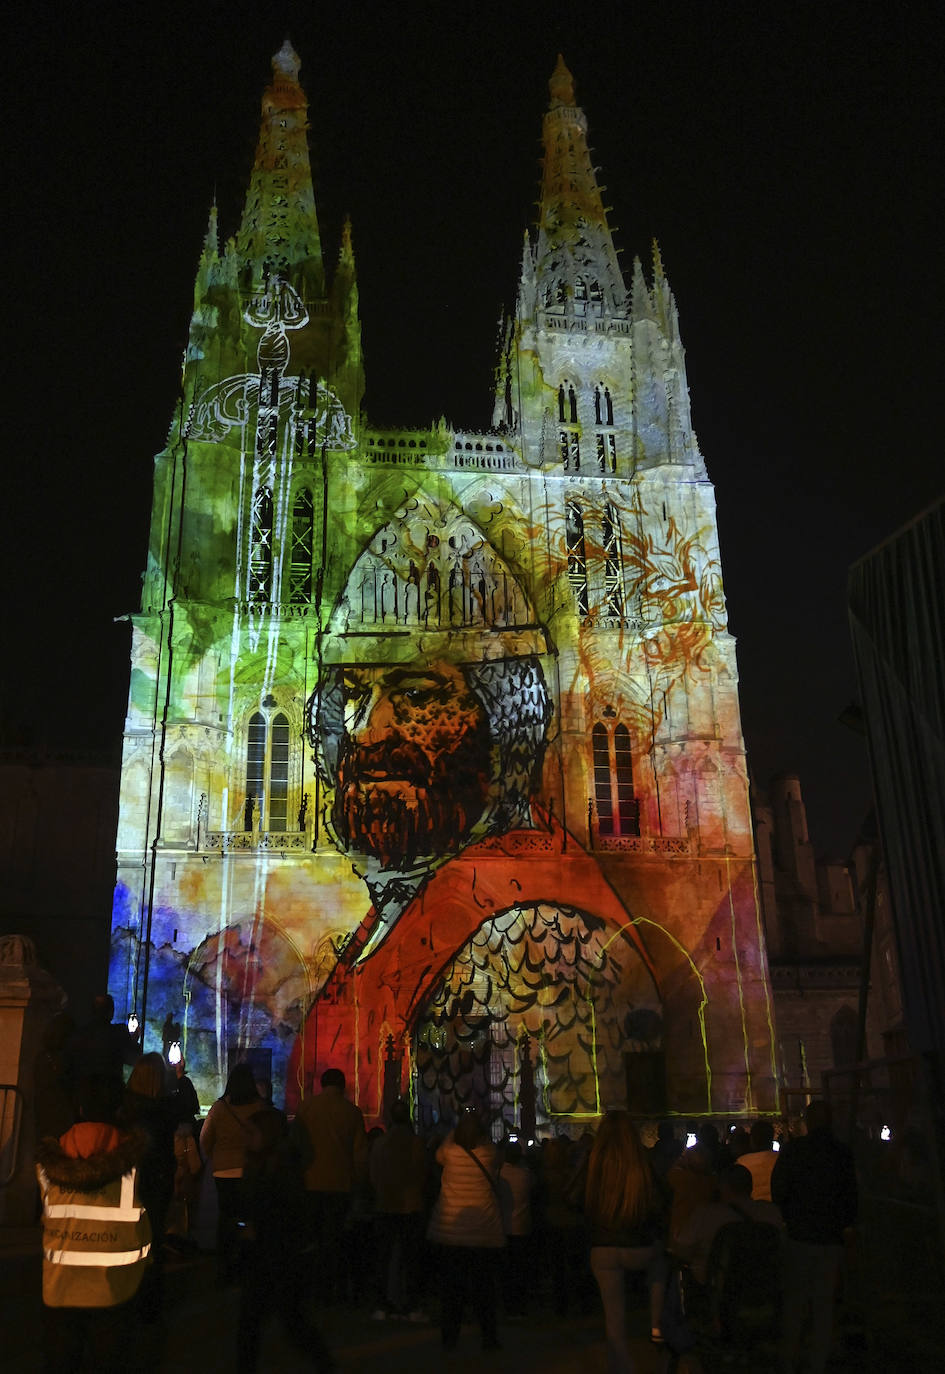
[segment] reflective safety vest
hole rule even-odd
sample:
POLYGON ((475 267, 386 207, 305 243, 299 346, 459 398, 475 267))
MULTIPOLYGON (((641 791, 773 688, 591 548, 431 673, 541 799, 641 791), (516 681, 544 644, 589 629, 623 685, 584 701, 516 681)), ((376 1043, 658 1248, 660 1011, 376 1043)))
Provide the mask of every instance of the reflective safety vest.
POLYGON ((120 1305, 133 1297, 140 1285, 150 1257, 152 1235, 149 1218, 136 1193, 136 1168, 92 1191, 82 1191, 51 1181, 41 1166, 38 1173, 43 1202, 43 1301, 46 1306, 102 1308, 120 1305))

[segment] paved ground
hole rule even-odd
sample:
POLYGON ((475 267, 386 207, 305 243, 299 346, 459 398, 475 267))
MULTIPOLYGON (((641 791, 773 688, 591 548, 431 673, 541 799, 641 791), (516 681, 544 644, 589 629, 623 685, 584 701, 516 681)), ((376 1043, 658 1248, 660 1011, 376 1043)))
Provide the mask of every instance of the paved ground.
MULTIPOLYGON (((431 1323, 416 1325, 398 1321, 374 1322, 367 1307, 335 1307, 316 1314, 342 1373, 379 1370, 379 1374, 418 1374, 490 1370, 490 1374, 524 1374, 533 1369, 549 1374, 604 1374, 606 1368, 602 1324, 598 1314, 558 1321, 546 1312, 519 1322, 502 1322, 500 1330, 502 1350, 484 1356, 476 1327, 464 1326, 458 1350, 445 1356, 437 1328, 431 1323)), ((163 1353, 152 1351, 150 1368, 176 1374, 191 1368, 205 1374, 233 1370, 238 1289, 214 1289, 214 1260, 205 1254, 168 1268, 166 1302, 166 1337, 163 1353)), ((4 1298, 5 1335, 0 1362, 5 1374, 39 1374, 40 1272, 38 1232, 0 1233, 0 1293, 4 1298)), ((260 1371, 296 1374, 311 1368, 287 1343, 276 1323, 269 1325, 264 1342, 260 1371)), ((639 1374, 658 1374, 664 1362, 645 1337, 642 1311, 634 1314, 639 1332, 636 1348, 639 1374)))
MULTIPOLYGON (((368 1307, 336 1307, 319 1313, 323 1331, 336 1356, 340 1373, 419 1374, 489 1370, 493 1374, 605 1374, 606 1362, 601 1315, 596 1307, 587 1315, 561 1317, 545 1309, 520 1321, 500 1321, 501 1351, 483 1356, 475 1327, 464 1327, 458 1351, 444 1355, 436 1326, 371 1321, 368 1307)), ((929 1252, 883 1214, 865 1219, 858 1263, 845 1291, 830 1374, 906 1374, 922 1374, 944 1367, 943 1290, 929 1252)), ((238 1290, 214 1288, 214 1261, 204 1252, 168 1266, 164 1344, 155 1344, 153 1332, 141 1329, 139 1350, 147 1353, 146 1367, 156 1372, 213 1374, 233 1371, 238 1290)), ((39 1228, 0 1231, 0 1308, 3 1318, 0 1365, 6 1374, 38 1374, 41 1369, 39 1228)), ((299 1374, 307 1368, 275 1326, 267 1329, 260 1368, 263 1374, 299 1374)), ((649 1344, 642 1304, 631 1315, 635 1374, 665 1374, 665 1356, 649 1344)))

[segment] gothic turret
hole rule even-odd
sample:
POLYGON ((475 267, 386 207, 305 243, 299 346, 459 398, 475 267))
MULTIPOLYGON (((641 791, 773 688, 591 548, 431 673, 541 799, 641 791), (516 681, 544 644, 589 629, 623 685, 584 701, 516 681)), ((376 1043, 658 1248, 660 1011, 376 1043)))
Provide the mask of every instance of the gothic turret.
POLYGON ((321 299, 326 291, 307 140, 307 102, 298 80, 300 61, 287 38, 272 60, 273 82, 264 93, 259 141, 237 241, 243 286, 251 289, 259 287, 270 274, 287 277, 306 300, 321 299))
POLYGON ((704 476, 704 464, 692 426, 684 350, 680 336, 678 314, 674 295, 665 275, 659 245, 653 241, 652 289, 648 286, 640 260, 635 259, 631 293, 632 348, 631 359, 635 458, 638 465, 644 467, 667 463, 692 465, 699 476, 704 476))
POLYGON ((331 374, 339 394, 344 395, 353 414, 357 414, 363 397, 364 387, 359 310, 359 297, 350 218, 346 218, 343 226, 341 246, 331 288, 332 314, 334 329, 331 364, 331 374))

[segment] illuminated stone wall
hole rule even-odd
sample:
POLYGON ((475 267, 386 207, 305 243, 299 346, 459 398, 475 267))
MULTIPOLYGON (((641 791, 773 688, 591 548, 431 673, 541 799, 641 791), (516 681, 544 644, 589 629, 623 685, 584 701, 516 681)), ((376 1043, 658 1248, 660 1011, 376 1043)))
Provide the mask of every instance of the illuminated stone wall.
POLYGON ((494 1119, 557 1128, 625 1103, 640 1113, 758 1111, 775 1107, 770 999, 759 912, 733 640, 727 632, 713 494, 691 425, 676 307, 657 252, 648 281, 638 262, 629 293, 621 277, 566 68, 552 77, 539 230, 526 244, 517 304, 507 324, 489 430, 377 431, 363 414, 358 299, 350 230, 327 282, 312 192, 297 58, 287 44, 276 57, 241 231, 221 247, 213 218, 199 265, 181 405, 156 466, 150 553, 134 640, 123 776, 111 986, 118 1007, 144 1014, 150 1038, 177 1024, 203 1102, 219 1094, 229 1065, 248 1054, 292 1106, 327 1065, 340 1065, 369 1118, 399 1091, 410 1091, 421 1122, 452 1118, 465 1102, 489 1107, 494 1119))

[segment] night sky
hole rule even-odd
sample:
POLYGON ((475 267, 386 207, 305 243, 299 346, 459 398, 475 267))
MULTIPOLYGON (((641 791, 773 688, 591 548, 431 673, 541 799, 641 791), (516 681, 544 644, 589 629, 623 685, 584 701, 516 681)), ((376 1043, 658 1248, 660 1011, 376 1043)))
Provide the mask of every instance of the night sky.
POLYGON ((272 54, 288 33, 301 56, 322 240, 333 263, 344 214, 353 218, 371 421, 418 426, 442 415, 470 429, 488 426, 498 312, 513 301, 523 229, 533 222, 547 81, 560 49, 574 75, 626 277, 657 235, 680 312, 696 431, 717 493, 725 591, 739 659, 744 727, 754 774, 800 773, 817 849, 845 852, 870 801, 863 741, 836 720, 855 692, 845 606, 846 568, 940 494, 942 255, 940 227, 943 44, 932 4, 549 6, 574 18, 549 24, 532 5, 99 5, 64 13, 63 5, 33 5, 8 36, 5 320, 10 359, 5 373, 3 662, 0 743, 103 748, 119 740, 126 697, 129 630, 112 619, 136 608, 147 544, 152 456, 162 447, 174 405, 197 258, 214 194, 225 234, 236 230, 272 54))

